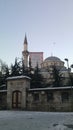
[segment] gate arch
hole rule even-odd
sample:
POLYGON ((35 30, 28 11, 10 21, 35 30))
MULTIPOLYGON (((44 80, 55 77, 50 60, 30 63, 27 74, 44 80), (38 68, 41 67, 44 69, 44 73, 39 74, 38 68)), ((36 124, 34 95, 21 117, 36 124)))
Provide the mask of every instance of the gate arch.
POLYGON ((17 90, 15 91, 13 91, 12 96, 12 108, 19 109, 21 108, 21 98, 22 94, 21 91, 17 90))

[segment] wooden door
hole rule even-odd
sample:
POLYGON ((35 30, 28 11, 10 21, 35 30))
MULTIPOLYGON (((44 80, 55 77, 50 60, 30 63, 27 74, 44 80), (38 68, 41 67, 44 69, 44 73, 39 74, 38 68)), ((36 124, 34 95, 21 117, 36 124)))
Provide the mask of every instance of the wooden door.
POLYGON ((19 109, 17 108, 21 108, 21 92, 17 90, 18 91, 14 91, 12 94, 12 108, 19 109))

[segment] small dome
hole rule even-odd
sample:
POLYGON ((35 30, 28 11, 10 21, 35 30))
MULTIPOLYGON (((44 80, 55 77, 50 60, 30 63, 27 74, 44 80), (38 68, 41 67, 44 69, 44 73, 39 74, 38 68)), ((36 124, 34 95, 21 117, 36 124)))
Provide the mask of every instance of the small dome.
POLYGON ((47 58, 46 57, 45 61, 62 61, 58 58, 59 57, 51 56, 47 58))

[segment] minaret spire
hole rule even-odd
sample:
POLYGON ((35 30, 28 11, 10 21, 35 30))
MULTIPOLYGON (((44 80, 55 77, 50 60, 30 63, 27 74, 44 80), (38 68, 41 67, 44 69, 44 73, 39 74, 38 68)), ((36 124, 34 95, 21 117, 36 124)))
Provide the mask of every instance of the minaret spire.
POLYGON ((28 44, 26 35, 25 33, 24 44, 24 51, 28 51, 28 44))
POLYGON ((24 44, 28 44, 27 41, 27 37, 25 33, 24 44))
POLYGON ((23 57, 24 66, 27 68, 28 66, 28 54, 29 56, 28 48, 28 44, 26 35, 25 33, 24 44, 24 49, 22 53, 23 57))

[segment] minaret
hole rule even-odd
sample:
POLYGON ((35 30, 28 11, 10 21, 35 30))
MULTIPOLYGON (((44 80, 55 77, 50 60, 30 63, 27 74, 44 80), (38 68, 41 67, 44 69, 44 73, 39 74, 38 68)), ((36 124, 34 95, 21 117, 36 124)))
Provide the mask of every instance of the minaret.
POLYGON ((26 35, 25 34, 24 43, 24 49, 22 53, 23 57, 23 59, 24 67, 27 68, 28 66, 28 54, 29 56, 28 48, 28 44, 26 35))

